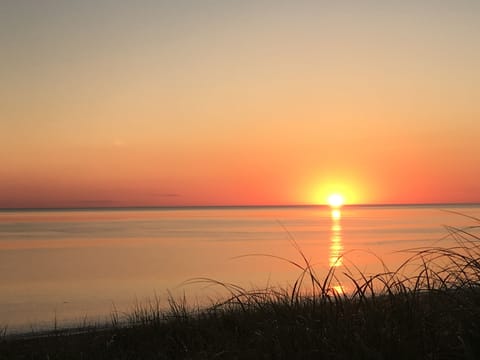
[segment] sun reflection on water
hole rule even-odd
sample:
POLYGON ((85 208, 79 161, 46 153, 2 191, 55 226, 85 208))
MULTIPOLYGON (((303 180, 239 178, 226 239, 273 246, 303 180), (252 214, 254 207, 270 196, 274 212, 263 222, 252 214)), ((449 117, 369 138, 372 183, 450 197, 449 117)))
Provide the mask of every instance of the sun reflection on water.
POLYGON ((341 218, 341 211, 338 209, 334 209, 332 210, 331 211, 331 216, 332 220, 336 221, 335 220, 339 221, 341 218))
POLYGON ((345 295, 345 290, 343 286, 341 285, 335 285, 331 287, 330 290, 331 291, 333 295, 345 295))
POLYGON ((341 219, 341 211, 338 209, 333 209, 331 212, 332 225, 331 228, 331 237, 330 250, 329 263, 330 267, 337 267, 342 265, 343 261, 341 255, 343 252, 343 248, 341 230, 342 230, 340 221, 341 219))

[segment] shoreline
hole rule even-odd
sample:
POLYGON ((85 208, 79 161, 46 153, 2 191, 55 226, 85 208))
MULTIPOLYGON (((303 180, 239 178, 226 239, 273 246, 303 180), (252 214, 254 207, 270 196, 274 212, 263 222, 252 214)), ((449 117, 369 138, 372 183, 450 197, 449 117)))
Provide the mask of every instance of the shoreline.
MULTIPOLYGON (((189 205, 167 206, 109 206, 87 207, 24 207, 0 208, 0 213, 19 212, 50 212, 99 211, 126 211, 131 210, 146 211, 150 211, 200 210, 224 210, 247 209, 293 208, 291 209, 300 208, 310 209, 313 208, 329 209, 332 207, 327 204, 258 204, 254 205, 189 205)), ((455 202, 453 203, 436 202, 432 203, 380 203, 358 204, 343 204, 341 208, 395 208, 410 207, 429 208, 450 207, 459 208, 480 206, 480 202, 455 202)))

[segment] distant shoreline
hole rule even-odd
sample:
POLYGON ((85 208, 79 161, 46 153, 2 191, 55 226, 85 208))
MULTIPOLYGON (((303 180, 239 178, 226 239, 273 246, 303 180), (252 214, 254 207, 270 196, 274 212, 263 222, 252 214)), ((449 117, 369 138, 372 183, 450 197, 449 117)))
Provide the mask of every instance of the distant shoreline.
MULTIPOLYGON (((0 212, 24 212, 47 211, 116 211, 139 210, 201 210, 224 210, 247 209, 298 208, 312 209, 317 208, 330 208, 330 206, 325 204, 292 204, 290 205, 197 205, 175 206, 141 206, 95 207, 37 207, 0 208, 0 212)), ((460 203, 413 203, 369 204, 345 204, 341 208, 353 208, 357 207, 366 208, 392 208, 415 207, 427 208, 450 207, 467 207, 480 206, 480 202, 462 202, 460 203)))

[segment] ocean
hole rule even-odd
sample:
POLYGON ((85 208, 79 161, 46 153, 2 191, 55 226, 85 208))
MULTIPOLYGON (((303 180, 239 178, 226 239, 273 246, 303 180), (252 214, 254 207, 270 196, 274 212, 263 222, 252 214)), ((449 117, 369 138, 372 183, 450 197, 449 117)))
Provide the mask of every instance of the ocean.
POLYGON ((61 326, 107 321, 113 312, 127 313, 137 304, 144 304, 154 298, 167 305, 168 296, 185 297, 192 304, 207 304, 226 295, 223 288, 198 279, 212 279, 249 288, 270 286, 286 288, 302 273, 291 262, 303 263, 302 252, 320 278, 332 267, 340 274, 353 266, 366 274, 384 271, 384 264, 392 270, 409 256, 408 250, 429 246, 451 246, 455 241, 449 234, 450 227, 461 228, 480 224, 468 216, 480 218, 480 205, 404 205, 400 206, 345 206, 338 210, 318 206, 114 209, 44 210, 0 211, 0 328, 7 326, 10 332, 37 330, 61 326))

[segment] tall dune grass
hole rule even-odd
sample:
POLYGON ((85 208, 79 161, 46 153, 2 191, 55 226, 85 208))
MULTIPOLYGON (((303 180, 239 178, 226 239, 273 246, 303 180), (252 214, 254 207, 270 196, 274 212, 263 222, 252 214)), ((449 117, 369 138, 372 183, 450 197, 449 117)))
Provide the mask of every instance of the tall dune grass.
POLYGON ((480 220, 473 217, 474 225, 466 228, 447 227, 448 235, 456 244, 450 247, 437 246, 405 250, 406 260, 393 271, 383 264, 383 271, 375 274, 365 274, 353 264, 341 268, 333 267, 323 276, 318 275, 314 267, 291 236, 291 240, 302 261, 279 258, 298 269, 300 275, 291 286, 283 288, 269 286, 262 289, 247 289, 237 285, 206 278, 190 279, 187 284, 203 283, 224 288, 229 295, 205 308, 190 307, 185 299, 169 299, 169 308, 164 310, 158 297, 146 303, 137 303, 122 324, 117 311, 112 312, 112 325, 106 330, 91 330, 75 335, 56 334, 38 339, 4 341, 0 346, 0 359, 28 358, 33 359, 245 359, 253 358, 282 359, 480 359, 480 220))

